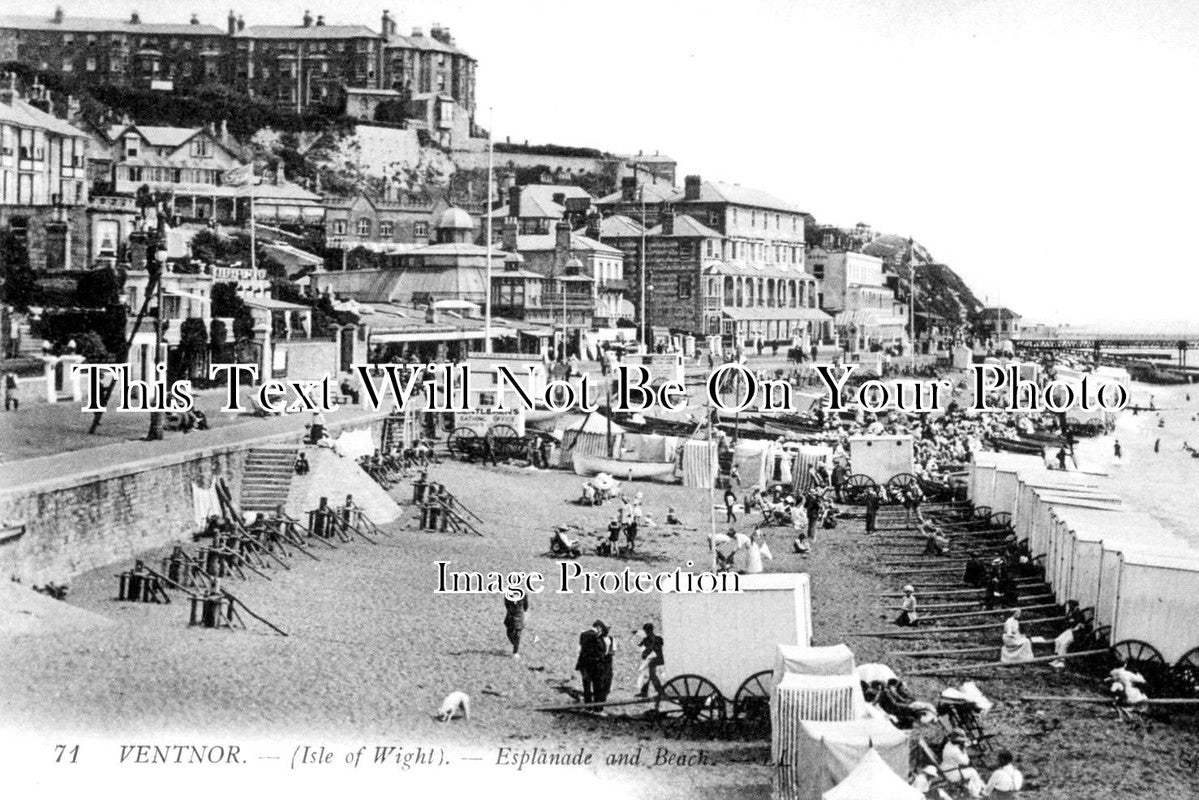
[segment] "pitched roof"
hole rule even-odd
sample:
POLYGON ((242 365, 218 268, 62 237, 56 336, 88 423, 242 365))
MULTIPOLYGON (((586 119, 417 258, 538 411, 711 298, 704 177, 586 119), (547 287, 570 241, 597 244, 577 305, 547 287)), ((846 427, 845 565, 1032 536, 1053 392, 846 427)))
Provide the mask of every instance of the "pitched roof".
POLYGON ((406 36, 398 34, 392 34, 387 39, 386 48, 398 48, 447 53, 458 55, 473 59, 468 53, 455 45, 445 43, 431 36, 406 36))
POLYGON ((679 190, 669 202, 676 203, 694 202, 713 203, 724 203, 797 213, 803 213, 798 207, 764 191, 720 182, 702 181, 700 185, 699 199, 695 200, 685 200, 685 193, 679 190))
MULTIPOLYGON (((580 234, 571 233, 571 250, 575 252, 593 252, 598 255, 611 256, 623 256, 623 252, 616 248, 580 234)), ((556 243, 556 233, 536 234, 518 235, 517 240, 517 248, 519 252, 551 251, 555 249, 556 243)))
MULTIPOLYGON (((646 205, 650 205, 673 200, 680 192, 672 185, 664 183, 648 182, 638 184, 638 189, 644 189, 644 200, 646 205)), ((612 204, 624 202, 640 203, 641 199, 635 192, 633 201, 624 201, 622 191, 617 191, 598 200, 596 204, 612 204)))
POLYGON ((338 39, 361 38, 378 38, 378 34, 365 26, 357 25, 312 25, 308 26, 298 25, 294 26, 280 25, 260 25, 248 27, 234 34, 234 38, 245 39, 277 39, 281 40, 302 39, 338 39))
POLYGON ((668 238, 724 238, 722 234, 703 224, 690 215, 686 214, 675 214, 673 233, 669 234, 663 234, 661 225, 655 227, 647 233, 652 236, 660 236, 668 238))
POLYGON ((0 28, 11 28, 24 30, 57 31, 72 33, 140 33, 152 35, 181 35, 222 36, 226 32, 216 26, 197 24, 159 23, 133 23, 126 19, 64 16, 61 22, 56 22, 53 18, 35 15, 0 15, 0 28))
POLYGON ((630 217, 619 214, 612 214, 602 218, 600 225, 600 232, 601 238, 621 238, 640 237, 644 229, 638 222, 630 217))
POLYGON ((86 137, 85 133, 66 122, 38 108, 19 98, 14 98, 11 105, 0 103, 0 121, 22 128, 32 128, 72 137, 86 137))

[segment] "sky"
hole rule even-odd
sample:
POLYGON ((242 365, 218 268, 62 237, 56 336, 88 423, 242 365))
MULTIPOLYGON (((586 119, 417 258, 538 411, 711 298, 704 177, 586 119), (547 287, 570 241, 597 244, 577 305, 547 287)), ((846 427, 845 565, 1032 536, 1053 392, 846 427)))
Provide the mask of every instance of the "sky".
POLYGON ((385 0, 321 6, 316 0, 281 0, 262 7, 239 0, 197 0, 157 7, 126 0, 26 0, 22 12, 51 14, 60 3, 67 14, 126 17, 137 8, 145 21, 186 21, 192 11, 221 28, 231 7, 249 24, 297 24, 306 8, 334 23, 359 23, 377 30, 384 7, 397 17, 400 31, 440 23, 451 28, 458 44, 478 59, 478 121, 502 139, 593 147, 613 152, 660 151, 677 159, 679 172, 768 190, 810 212, 823 224, 868 223, 879 231, 914 237, 962 276, 979 297, 1044 323, 1163 324, 1199 330, 1199 255, 1187 246, 1199 220, 1199 2, 1184 0, 742 0, 736 3, 624 0, 587 4, 562 0, 385 0))

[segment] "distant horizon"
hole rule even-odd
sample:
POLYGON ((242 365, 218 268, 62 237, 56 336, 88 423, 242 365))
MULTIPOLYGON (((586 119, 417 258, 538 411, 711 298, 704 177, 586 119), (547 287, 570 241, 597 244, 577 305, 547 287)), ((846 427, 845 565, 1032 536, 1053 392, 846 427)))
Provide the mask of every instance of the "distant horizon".
MULTIPOLYGON (((204 23, 222 26, 231 7, 249 24, 298 24, 306 8, 325 13, 333 23, 379 27, 382 10, 391 6, 401 31, 440 23, 451 28, 458 44, 479 61, 476 121, 497 139, 591 147, 614 153, 662 152, 678 160, 679 172, 766 190, 813 214, 820 223, 850 227, 861 220, 880 232, 914 238, 963 279, 977 297, 1037 320, 1089 319, 1120 327, 1156 317, 1187 320, 1199 291, 1197 258, 1178 242, 1199 218, 1199 105, 1185 100, 1199 85, 1199 3, 1176 0, 867 0, 748 0, 735 6, 690 4, 682 14, 674 4, 612 0, 597 14, 572 4, 527 0, 502 5, 474 0, 408 0, 401 5, 353 0, 330 9, 295 0, 252 6, 220 0, 195 0, 187 7, 151 9, 145 21, 180 21, 195 11, 204 23)), ((29 0, 19 11, 50 16, 60 4, 68 16, 129 17, 127 0, 29 0)))

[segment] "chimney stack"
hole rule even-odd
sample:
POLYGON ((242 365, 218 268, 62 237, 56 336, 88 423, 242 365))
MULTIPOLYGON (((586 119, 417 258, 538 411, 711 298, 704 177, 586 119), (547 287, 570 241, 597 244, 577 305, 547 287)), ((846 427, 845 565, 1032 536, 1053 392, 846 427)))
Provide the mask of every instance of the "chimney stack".
POLYGON ((131 15, 130 20, 130 24, 136 25, 140 24, 140 16, 139 12, 135 11, 131 15))
POLYGON ((597 207, 592 206, 587 213, 585 234, 587 237, 597 241, 601 241, 601 235, 602 215, 597 207))
POLYGON ((200 23, 198 15, 193 13, 190 19, 190 25, 199 25, 200 23))
POLYGON ((627 176, 622 178, 620 188, 622 201, 630 203, 636 200, 637 178, 634 176, 627 176))
POLYGON ((701 182, 702 184, 701 176, 697 175, 689 175, 685 177, 684 194, 684 199, 688 201, 695 201, 700 198, 701 182))
POLYGON ((325 25, 325 19, 323 14, 317 16, 315 24, 318 28, 325 25))
POLYGON ((276 164, 275 175, 275 185, 280 186, 286 182, 285 179, 284 168, 281 160, 276 164))
POLYGON ((238 32, 245 30, 245 23, 243 15, 237 15, 236 28, 238 32))
POLYGON ((396 24, 393 18, 392 18, 389 10, 384 10, 382 14, 382 19, 381 23, 382 33, 384 38, 394 35, 396 30, 396 24))
POLYGON ((57 6, 54 13, 53 22, 61 24, 64 19, 64 12, 61 6, 57 6))
POLYGON ((519 186, 512 186, 509 192, 509 217, 519 219, 521 215, 522 188, 519 186))
POLYGON ((501 241, 501 249, 506 252, 518 252, 518 222, 515 218, 509 217, 503 222, 501 241))
POLYGON ((312 26, 313 22, 313 18, 309 10, 305 10, 304 14, 302 18, 302 23, 303 27, 308 28, 312 26))
POLYGON ((554 270, 555 274, 564 274, 565 265, 571 256, 571 237, 572 233, 570 224, 564 220, 560 220, 555 224, 554 270))
POLYGON ((675 213, 673 209, 670 205, 663 203, 659 214, 659 219, 661 227, 661 235, 668 236, 672 236, 674 232, 675 213))
POLYGON ((233 10, 230 10, 227 19, 227 33, 231 36, 236 32, 237 28, 236 29, 237 18, 233 10))

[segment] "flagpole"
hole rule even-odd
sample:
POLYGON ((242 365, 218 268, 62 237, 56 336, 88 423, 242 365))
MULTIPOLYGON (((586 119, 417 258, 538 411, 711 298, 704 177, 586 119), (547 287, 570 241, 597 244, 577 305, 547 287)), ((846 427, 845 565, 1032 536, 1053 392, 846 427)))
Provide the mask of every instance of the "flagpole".
POLYGON ((485 348, 486 353, 492 353, 492 270, 493 248, 493 225, 492 202, 494 162, 493 135, 493 109, 489 107, 488 130, 488 163, 486 213, 486 275, 485 298, 485 326, 484 330, 485 348))
POLYGON ((254 188, 255 178, 252 161, 250 166, 249 185, 250 241, 250 261, 251 271, 256 270, 256 244, 255 195, 254 188))
POLYGON ((916 287, 915 277, 916 275, 916 265, 914 255, 913 241, 909 238, 909 279, 910 283, 909 300, 909 306, 911 330, 910 331, 911 365, 914 374, 916 370, 916 338, 915 301, 916 287))

